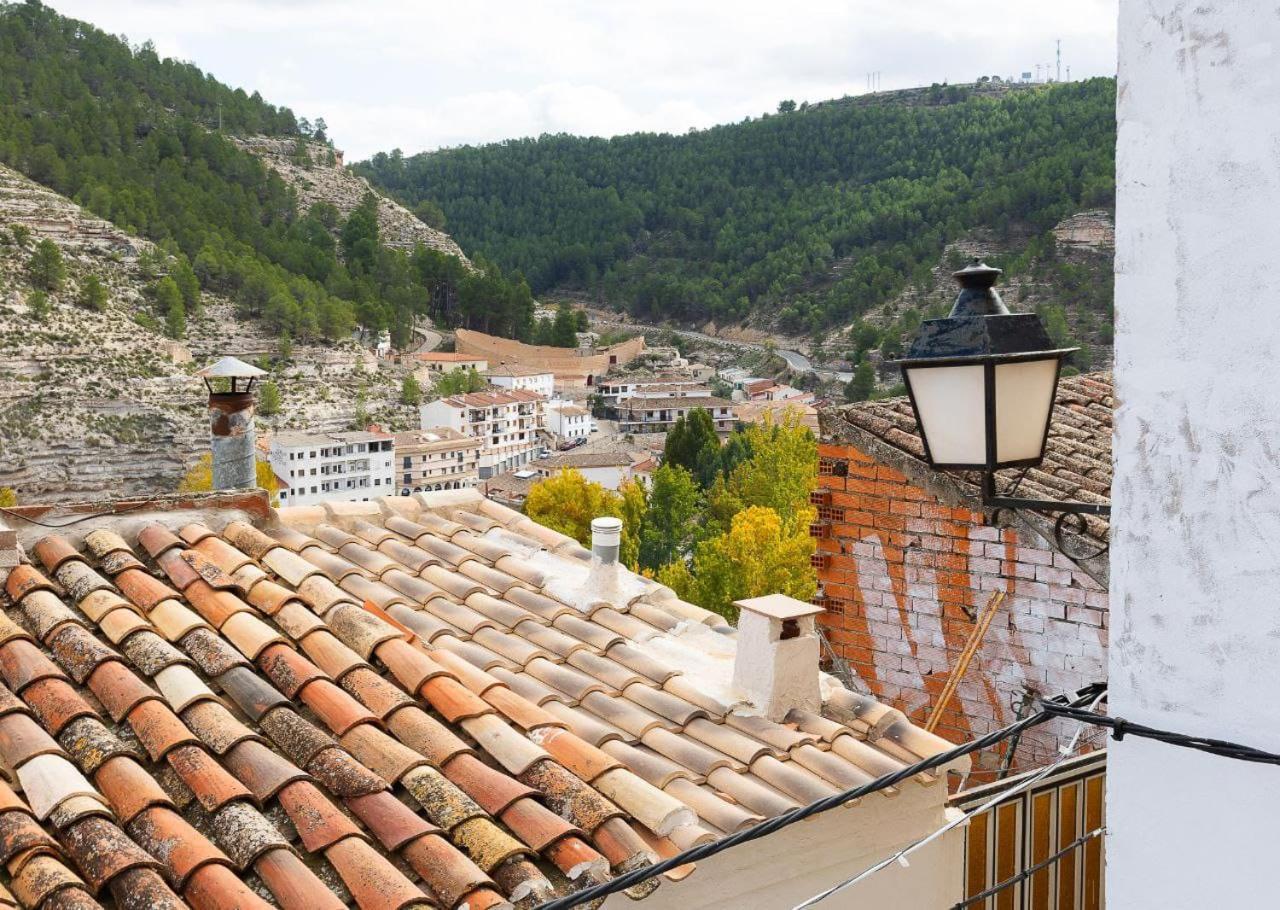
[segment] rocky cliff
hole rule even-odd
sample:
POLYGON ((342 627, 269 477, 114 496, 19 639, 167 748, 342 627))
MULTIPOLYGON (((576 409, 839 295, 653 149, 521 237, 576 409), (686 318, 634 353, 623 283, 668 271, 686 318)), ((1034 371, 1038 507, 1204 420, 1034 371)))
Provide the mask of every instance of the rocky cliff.
POLYGON ((427 225, 406 208, 375 191, 366 180, 343 167, 341 153, 322 143, 305 141, 301 147, 307 154, 300 155, 299 140, 265 137, 231 138, 237 146, 261 158, 297 191, 300 209, 304 212, 317 202, 329 202, 344 218, 372 191, 378 198, 378 220, 381 240, 389 247, 411 251, 418 244, 459 258, 470 267, 470 262, 456 242, 447 234, 427 225))
POLYGON ((164 264, 147 241, 129 235, 13 171, 0 166, 0 487, 12 487, 22 502, 173 491, 185 470, 208 449, 206 392, 194 369, 225 353, 270 366, 283 403, 280 415, 259 420, 261 434, 276 426, 341 430, 353 424, 359 398, 369 418, 390 427, 414 426, 417 414, 397 403, 401 378, 398 368, 376 359, 353 342, 323 347, 296 343, 288 363, 278 359, 275 340, 237 317, 229 300, 205 293, 202 312, 189 316, 187 337, 175 342, 140 324, 138 318, 153 311, 146 291, 164 264), (48 313, 40 313, 27 267, 37 241, 48 238, 60 248, 68 273, 62 289, 48 295, 48 313), (99 312, 78 305, 82 286, 93 274, 109 291, 105 308, 99 312))

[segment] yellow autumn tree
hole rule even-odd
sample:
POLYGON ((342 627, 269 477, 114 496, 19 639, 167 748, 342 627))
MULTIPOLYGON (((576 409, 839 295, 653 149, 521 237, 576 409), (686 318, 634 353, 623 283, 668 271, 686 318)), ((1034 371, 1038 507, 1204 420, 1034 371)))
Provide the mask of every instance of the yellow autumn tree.
POLYGON ((749 506, 734 516, 728 532, 699 543, 690 568, 681 563, 665 567, 658 574, 659 581, 672 587, 680 596, 733 621, 737 619, 733 601, 778 592, 807 602, 816 594, 816 575, 809 561, 816 547, 812 538, 789 528, 774 509, 761 506, 749 506))
POLYGON ((18 504, 16 492, 12 488, 6 487, 0 487, 0 508, 14 507, 18 504))
MULTIPOLYGON (((212 453, 206 453, 188 471, 183 477, 178 486, 178 493, 208 492, 212 490, 212 453)), ((275 473, 267 461, 256 460, 256 482, 258 487, 267 491, 271 498, 272 505, 278 505, 278 485, 275 473)))
POLYGON ((607 515, 621 517, 621 498, 601 485, 587 480, 581 472, 568 468, 558 474, 535 483, 530 490, 524 505, 526 514, 535 521, 574 538, 585 546, 590 546, 590 523, 593 518, 607 515))
POLYGON ((777 423, 768 417, 763 423, 751 425, 740 431, 742 448, 751 453, 749 457, 734 467, 727 478, 718 479, 709 494, 710 524, 724 531, 734 516, 752 506, 769 508, 779 515, 790 534, 806 534, 815 514, 809 503, 809 494, 815 488, 818 456, 816 439, 794 411, 789 411, 777 423))

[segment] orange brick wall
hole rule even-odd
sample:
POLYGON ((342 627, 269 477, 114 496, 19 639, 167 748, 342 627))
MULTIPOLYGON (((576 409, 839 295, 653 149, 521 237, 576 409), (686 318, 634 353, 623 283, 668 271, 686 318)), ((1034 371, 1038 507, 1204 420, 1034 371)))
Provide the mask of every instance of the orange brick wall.
MULTIPOLYGON (((898 472, 851 446, 824 443, 819 446, 817 549, 820 601, 827 611, 820 618, 832 647, 874 696, 906 712, 917 724, 926 721, 984 606, 997 590, 1007 593, 936 732, 959 743, 1015 721, 1015 705, 1025 690, 1049 696, 1105 678, 1108 625, 1107 596, 1095 581, 1033 534, 987 526, 981 512, 951 507, 898 472)), ((1047 763, 1074 731, 1074 725, 1054 723, 1030 730, 1016 747, 1014 768, 1047 763)), ((974 756, 978 780, 991 775, 1003 755, 991 751, 974 756)))

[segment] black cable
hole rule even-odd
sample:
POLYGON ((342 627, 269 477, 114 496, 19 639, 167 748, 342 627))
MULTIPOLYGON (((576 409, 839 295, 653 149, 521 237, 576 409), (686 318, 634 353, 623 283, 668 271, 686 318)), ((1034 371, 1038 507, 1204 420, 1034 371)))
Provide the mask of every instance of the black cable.
POLYGON ((0 512, 11 517, 37 526, 55 529, 67 527, 91 519, 121 515, 155 504, 159 500, 151 499, 133 503, 123 508, 114 510, 108 510, 72 516, 67 521, 59 522, 49 522, 22 514, 19 507, 0 507, 0 512))
MULTIPOLYGON (((714 842, 695 847, 651 865, 635 869, 610 880, 561 897, 540 905, 536 910, 565 910, 598 900, 626 889, 682 865, 699 861, 741 844, 761 838, 812 816, 893 786, 922 772, 941 767, 956 759, 987 748, 1048 720, 1053 716, 1042 707, 1040 711, 978 739, 938 754, 864 784, 787 812, 714 842)), ((1069 702, 1060 697, 1063 706, 1079 707, 1091 703, 1104 688, 1105 684, 1094 684, 1077 692, 1069 702)))
POLYGON ((1080 837, 1057 852, 1039 863, 1020 872, 980 893, 956 903, 950 910, 962 910, 966 907, 985 900, 1028 878, 1058 861, 1090 840, 1105 833, 1105 828, 1098 828, 1080 837))
POLYGON ((1051 716, 1086 722, 1111 729, 1115 740, 1122 741, 1125 736, 1137 736, 1238 760, 1269 764, 1280 764, 1280 755, 1230 741, 1187 735, 1150 727, 1128 721, 1122 718, 1093 714, 1061 703, 1041 702, 1041 710, 1051 716))

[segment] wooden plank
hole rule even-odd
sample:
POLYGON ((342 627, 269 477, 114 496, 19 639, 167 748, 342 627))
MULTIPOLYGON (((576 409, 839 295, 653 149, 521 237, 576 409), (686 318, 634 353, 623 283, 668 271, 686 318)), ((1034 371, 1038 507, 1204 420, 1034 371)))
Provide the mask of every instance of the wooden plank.
POLYGON ((972 630, 956 666, 948 677, 943 690, 925 725, 925 730, 931 733, 935 730, 977 650, 981 644, 994 616, 1005 597, 1005 591, 997 591, 989 600, 982 615, 972 630))
MULTIPOLYGON (((1079 818, 1081 782, 1076 781, 1059 788, 1058 835, 1058 843, 1063 846, 1072 842, 1081 835, 1079 818)), ((1079 849, 1064 856, 1058 863, 1057 900, 1057 910, 1078 910, 1078 891, 1079 849)))
MULTIPOLYGON (((1030 799, 1030 850, 1029 865, 1033 866, 1046 860, 1054 850, 1053 831, 1055 793, 1051 790, 1033 794, 1030 799)), ((1030 899, 1029 906, 1034 910, 1053 910, 1051 903, 1052 885, 1054 870, 1052 866, 1033 874, 1029 880, 1030 899)))
MULTIPOLYGON (((1020 855, 1021 839, 1019 827, 1021 805, 1020 801, 1015 801, 996 807, 996 845, 995 882, 1002 882, 1018 873, 1020 869, 1020 855)), ((1001 891, 995 898, 995 910, 1017 910, 1015 899, 1021 890, 1020 884, 1001 891)))
POLYGON ((988 842, 992 809, 972 817, 968 826, 966 840, 966 882, 965 897, 972 897, 989 887, 988 873, 990 854, 988 842))
MULTIPOLYGON (((1103 837, 1092 838, 1083 848, 1084 881, 1083 910, 1102 910, 1103 868, 1103 837)), ((1100 775, 1085 781, 1084 831, 1091 831, 1103 825, 1103 809, 1104 777, 1100 775)))

